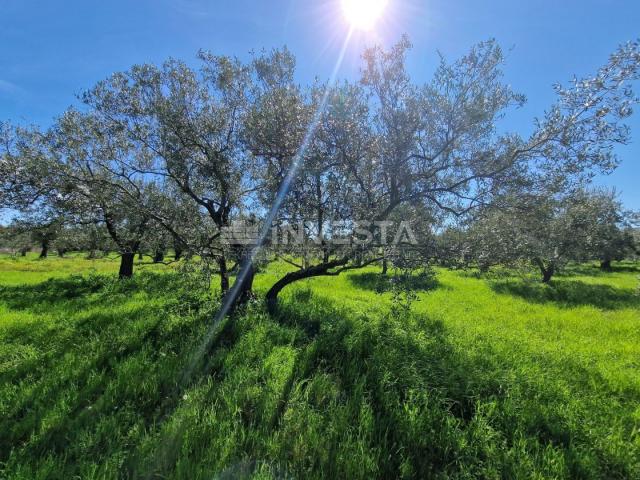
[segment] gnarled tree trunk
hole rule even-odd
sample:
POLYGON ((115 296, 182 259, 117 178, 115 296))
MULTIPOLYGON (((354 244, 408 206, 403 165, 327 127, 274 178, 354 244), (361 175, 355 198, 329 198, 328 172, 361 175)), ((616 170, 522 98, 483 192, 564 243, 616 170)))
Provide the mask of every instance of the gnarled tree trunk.
POLYGON ((253 298, 253 294, 252 289, 255 276, 255 268, 252 262, 249 262, 246 272, 242 278, 238 278, 235 280, 241 282, 239 285, 237 298, 235 302, 236 306, 243 305, 245 304, 253 298))
POLYGON ((326 275, 329 274, 329 270, 347 264, 349 259, 343 257, 343 259, 325 263, 308 268, 288 273, 273 285, 266 295, 266 302, 269 313, 273 314, 277 311, 278 296, 285 287, 295 282, 303 279, 326 275))
POLYGON ((50 243, 48 239, 43 239, 41 243, 41 252, 39 256, 40 260, 41 259, 47 258, 49 249, 49 243, 50 243))
POLYGON ((160 249, 156 249, 154 253, 153 262, 156 263, 160 263, 164 261, 165 254, 164 250, 160 249))
POLYGON ((555 273, 556 269, 555 263, 551 260, 546 266, 542 259, 535 259, 534 262, 539 268, 542 275, 542 283, 548 284, 555 273))
POLYGON ((119 278, 124 279, 132 278, 133 274, 135 254, 134 252, 124 252, 121 256, 121 260, 119 272, 119 278))
POLYGON ((221 291, 224 296, 229 290, 229 275, 226 262, 226 258, 222 255, 218 259, 218 264, 219 270, 221 291))

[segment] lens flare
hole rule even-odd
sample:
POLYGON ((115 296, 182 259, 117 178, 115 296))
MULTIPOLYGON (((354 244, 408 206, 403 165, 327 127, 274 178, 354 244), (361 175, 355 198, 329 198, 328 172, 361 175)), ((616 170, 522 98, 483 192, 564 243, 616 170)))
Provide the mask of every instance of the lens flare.
POLYGON ((389 0, 342 0, 342 8, 346 18, 354 28, 361 30, 371 30, 383 14, 389 0))

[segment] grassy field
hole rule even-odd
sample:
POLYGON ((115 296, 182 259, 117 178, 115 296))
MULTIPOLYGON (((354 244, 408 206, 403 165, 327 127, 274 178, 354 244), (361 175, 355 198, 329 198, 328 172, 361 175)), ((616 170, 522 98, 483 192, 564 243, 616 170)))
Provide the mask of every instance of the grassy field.
MULTIPOLYGON (((516 276, 479 277, 471 273, 437 270, 437 281, 427 283, 407 312, 397 308, 387 282, 372 268, 336 278, 319 278, 285 289, 280 317, 271 319, 258 304, 223 325, 196 370, 192 362, 218 306, 216 296, 172 268, 140 265, 134 281, 115 281, 116 260, 89 261, 77 256, 68 259, 0 258, 0 478, 306 478, 640 478, 640 302, 637 265, 621 264, 608 274, 588 265, 573 268, 547 286, 516 276)), ((284 266, 276 263, 257 277, 257 290, 264 291, 284 266)))

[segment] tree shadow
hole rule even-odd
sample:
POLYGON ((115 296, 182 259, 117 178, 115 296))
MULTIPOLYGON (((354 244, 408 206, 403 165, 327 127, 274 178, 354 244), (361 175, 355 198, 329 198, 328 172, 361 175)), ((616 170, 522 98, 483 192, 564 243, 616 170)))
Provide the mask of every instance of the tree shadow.
POLYGON ((496 293, 520 297, 531 303, 541 304, 554 303, 563 308, 572 308, 582 306, 591 306, 605 310, 615 310, 629 308, 640 308, 640 295, 629 289, 623 289, 603 284, 590 284, 577 280, 554 280, 548 285, 538 282, 511 279, 506 281, 491 282, 491 287, 496 293))
MULTIPOLYGON (((180 422, 184 390, 174 391, 188 355, 206 331, 208 315, 188 320, 188 310, 182 310, 167 323, 167 304, 184 305, 180 284, 158 275, 113 287, 108 282, 100 288, 79 282, 78 288, 89 295, 77 295, 73 286, 60 279, 46 288, 29 290, 27 296, 41 291, 52 306, 68 300, 74 308, 87 298, 108 311, 95 310, 69 327, 57 354, 34 366, 33 386, 9 404, 7 417, 0 421, 0 460, 6 461, 13 447, 28 469, 43 459, 58 458, 70 473, 92 453, 99 462, 113 454, 125 459, 120 471, 124 478, 177 477, 176 465, 193 465, 202 476, 212 458, 226 465, 242 464, 242 474, 251 473, 264 459, 287 467, 287 477, 308 477, 319 472, 326 478, 347 478, 355 476, 348 463, 355 451, 347 449, 355 442, 374 457, 369 477, 386 478, 483 477, 483 463, 503 457, 489 457, 525 430, 532 459, 549 445, 565 450, 567 460, 570 456, 567 438, 585 438, 579 427, 568 422, 561 404, 563 384, 545 384, 548 403, 539 408, 556 412, 501 423, 482 409, 497 411, 516 394, 523 402, 536 387, 514 373, 515 369, 488 346, 473 353, 462 350, 444 323, 420 315, 400 320, 382 315, 373 317, 341 307, 302 288, 287 297, 275 319, 257 307, 236 322, 228 323, 210 352, 211 364, 193 383, 204 385, 202 395, 193 398, 191 416, 180 422), (270 384, 265 365, 268 352, 287 348, 296 354, 277 389, 270 384), (137 291, 154 292, 168 302, 132 308, 125 319, 109 311, 137 291), (121 433, 106 429, 102 438, 95 434, 103 421, 111 419, 121 433), (92 437, 108 439, 85 449, 78 447, 92 437), (205 413, 214 410, 221 425, 207 423, 205 413), (164 461, 148 463, 149 444, 155 442, 155 458, 164 461), (226 443, 220 437, 236 432, 238 441, 226 443), (66 360, 92 355, 76 367, 66 360), (147 430, 155 434, 149 437, 122 434, 147 430), (64 414, 51 418, 51 411, 64 408, 64 414), (241 348, 248 335, 256 336, 241 348), (172 420, 179 425, 171 431, 172 420), (135 386, 149 384, 147 390, 135 386)), ((20 309, 30 309, 11 288, 0 293, 20 309)), ((566 381, 592 385, 592 372, 576 370, 576 377, 566 381)), ((14 336, 15 343, 44 342, 42 335, 37 338, 14 336)))
POLYGON ((424 274, 415 274, 406 276, 392 275, 384 275, 374 272, 363 272, 365 273, 352 274, 347 276, 349 282, 354 286, 360 289, 381 293, 392 291, 398 287, 415 291, 430 291, 441 287, 440 283, 434 275, 424 274))
POLYGON ((83 298, 92 293, 100 291, 105 285, 103 280, 99 277, 89 277, 72 276, 68 277, 52 279, 36 284, 9 286, 0 286, 0 301, 4 302, 13 310, 30 310, 35 311, 49 309, 60 303, 83 298))
POLYGON ((104 301, 106 296, 115 301, 114 306, 121 303, 137 292, 142 292, 150 296, 160 296, 180 284, 181 280, 177 274, 171 273, 141 272, 134 278, 127 280, 120 280, 111 275, 73 275, 66 277, 49 279, 40 283, 4 286, 0 286, 0 300, 13 310, 23 310, 35 313, 46 313, 54 310, 64 304, 72 304, 75 311, 104 301), (91 294, 102 294, 96 297, 91 294))
MULTIPOLYGON (((529 415, 499 425, 496 445, 486 444, 487 452, 500 444, 500 438, 514 438, 526 431, 531 448, 543 450, 549 444, 563 451, 569 468, 577 476, 581 467, 571 459, 571 440, 578 434, 560 409, 562 385, 556 392, 556 384, 545 385, 546 390, 526 393, 522 389, 537 389, 536 384, 508 373, 512 367, 488 347, 480 352, 469 353, 454 346, 452 333, 443 322, 423 317, 407 318, 410 328, 403 328, 393 319, 374 319, 355 316, 349 311, 332 308, 327 304, 318 310, 316 320, 323 318, 319 329, 300 354, 278 401, 278 409, 270 420, 269 428, 280 430, 286 452, 301 448, 286 431, 297 410, 314 418, 323 411, 316 445, 304 447, 317 450, 311 457, 320 459, 327 450, 341 457, 335 450, 351 441, 352 426, 363 429, 363 410, 371 409, 369 430, 362 435, 366 439, 362 449, 402 452, 402 455, 384 455, 377 459, 377 478, 399 478, 409 469, 413 478, 449 477, 476 471, 473 476, 482 476, 483 453, 471 457, 463 445, 481 441, 474 437, 486 414, 481 404, 500 406, 502 402, 512 402, 514 392, 527 400, 527 407, 534 407, 538 397, 547 402, 529 415), (460 471, 457 458, 468 459, 460 471)), ((309 308, 289 301, 279 319, 293 325, 306 325, 309 320, 309 308)), ((598 373, 577 364, 570 368, 575 374, 569 382, 577 388, 591 388, 594 376, 598 377, 597 386, 606 382, 598 373)), ((329 478, 344 478, 354 475, 338 462, 322 464, 323 474, 329 478)), ((303 474, 310 465, 295 465, 292 474, 303 474)))
POLYGON ((612 263, 610 270, 602 270, 598 264, 591 264, 587 263, 581 264, 571 264, 567 266, 556 275, 559 277, 586 276, 598 277, 603 276, 607 276, 613 273, 635 273, 640 275, 640 264, 638 264, 627 262, 621 262, 619 263, 612 263))
POLYGON ((0 370, 0 386, 4 391, 20 391, 4 404, 0 426, 0 461, 6 461, 13 448, 21 445, 22 454, 32 459, 63 455, 86 432, 125 405, 135 405, 136 417, 125 420, 151 426, 165 410, 174 408, 177 402, 167 403, 168 394, 173 391, 184 356, 167 356, 161 352, 168 348, 188 352, 197 338, 193 334, 204 322, 200 322, 196 302, 203 302, 189 285, 185 286, 177 276, 148 274, 125 282, 117 282, 106 276, 60 278, 33 285, 0 288, 0 300, 13 310, 47 315, 25 323, 15 322, 3 326, 2 339, 8 356, 0 355, 0 361, 3 367, 15 362, 13 368, 0 370), (138 383, 151 380, 129 374, 125 368, 143 368, 145 361, 158 395, 143 398, 134 386, 138 383), (53 421, 44 422, 49 414, 62 406, 67 413, 53 421), (180 314, 185 308, 192 313, 176 324, 170 322, 171 314, 180 314), (12 351, 19 353, 23 349, 37 353, 27 358, 12 357, 12 351), (131 296, 142 292, 149 301, 131 301, 131 296), (79 317, 66 314, 82 312, 79 317))

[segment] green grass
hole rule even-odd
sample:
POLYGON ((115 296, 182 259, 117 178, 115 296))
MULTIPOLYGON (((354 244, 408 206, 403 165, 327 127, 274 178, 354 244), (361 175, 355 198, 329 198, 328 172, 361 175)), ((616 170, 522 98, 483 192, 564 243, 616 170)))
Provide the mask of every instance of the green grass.
MULTIPOLYGON (((89 261, 77 257, 45 260, 0 258, 0 477, 23 478, 430 478, 640 478, 640 302, 637 292, 640 268, 631 264, 618 265, 613 273, 602 273, 591 266, 576 266, 546 286, 515 276, 479 278, 472 274, 438 270, 437 281, 415 282, 419 299, 405 316, 391 315, 392 294, 373 268, 335 278, 317 278, 285 289, 279 318, 270 318, 259 304, 223 325, 194 375, 184 377, 219 305, 215 297, 167 267, 143 268, 132 282, 116 282, 117 261, 89 261)), ((257 289, 263 292, 287 266, 275 263, 256 279, 257 289)))

